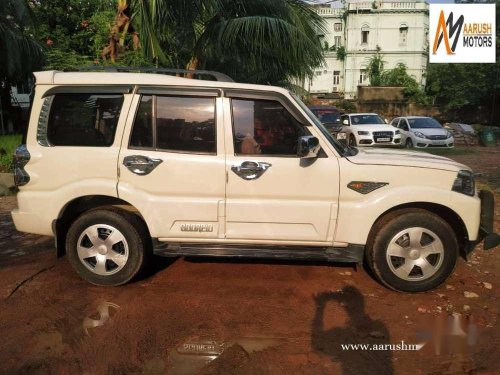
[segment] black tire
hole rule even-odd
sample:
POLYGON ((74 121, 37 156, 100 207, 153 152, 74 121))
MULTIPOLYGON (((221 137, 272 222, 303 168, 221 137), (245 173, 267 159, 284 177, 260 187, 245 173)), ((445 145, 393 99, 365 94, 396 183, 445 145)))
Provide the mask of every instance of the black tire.
POLYGON ((351 134, 349 137, 349 146, 357 147, 357 143, 354 135, 351 134))
POLYGON ((66 248, 69 261, 80 277, 93 284, 103 286, 116 286, 126 284, 139 274, 145 267, 152 253, 152 241, 146 226, 144 222, 137 216, 131 213, 125 211, 110 207, 111 208, 91 210, 82 214, 71 224, 66 237, 66 248), (121 269, 115 273, 107 275, 100 275, 95 273, 85 266, 83 262, 79 257, 77 249, 77 245, 80 238, 86 229, 96 225, 107 225, 117 229, 124 238, 128 249, 128 256, 121 269))
MULTIPOLYGON (((366 260, 369 267, 377 279, 384 285, 393 290, 405 292, 421 292, 434 289, 444 282, 453 271, 459 254, 459 247, 455 233, 448 223, 438 216, 428 211, 421 209, 402 209, 387 215, 379 220, 373 227, 367 246, 366 260), (394 238, 407 229, 418 227, 434 232, 441 242, 443 251, 440 263, 436 261, 435 273, 427 279, 418 279, 406 280, 398 276, 391 268, 387 256, 388 248, 394 238)), ((411 277, 423 277, 417 274, 411 277)))
POLYGON ((413 143, 411 138, 407 138, 406 142, 405 143, 405 147, 410 149, 414 147, 413 143))

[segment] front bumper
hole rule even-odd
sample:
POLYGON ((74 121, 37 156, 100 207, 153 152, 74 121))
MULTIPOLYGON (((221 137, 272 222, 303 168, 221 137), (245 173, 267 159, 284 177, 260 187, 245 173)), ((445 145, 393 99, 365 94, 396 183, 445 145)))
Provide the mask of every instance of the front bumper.
POLYGON ((420 148, 453 148, 454 146, 454 139, 453 137, 443 140, 433 140, 429 139, 419 138, 416 137, 413 143, 415 147, 420 148))
POLYGON ((481 213, 479 235, 478 239, 480 243, 480 241, 484 240, 484 250, 491 249, 500 245, 500 235, 494 232, 494 211, 495 205, 493 193, 484 189, 479 192, 479 197, 481 201, 481 213))

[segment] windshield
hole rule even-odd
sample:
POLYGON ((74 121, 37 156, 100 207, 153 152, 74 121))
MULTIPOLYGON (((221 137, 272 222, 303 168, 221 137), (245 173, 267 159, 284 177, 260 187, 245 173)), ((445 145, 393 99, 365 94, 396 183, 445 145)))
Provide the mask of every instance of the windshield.
POLYGON ((380 116, 376 115, 352 115, 350 116, 351 124, 354 125, 366 125, 381 124, 385 124, 385 122, 380 116))
POLYGON ((441 124, 434 119, 432 118, 409 118, 408 121, 411 128, 442 128, 441 124))
POLYGON ((348 150, 348 148, 339 143, 325 127, 321 122, 311 111, 300 99, 298 96, 290 92, 290 94, 301 108, 313 122, 316 126, 322 133, 328 141, 341 155, 345 155, 348 150))
POLYGON ((330 123, 335 123, 339 122, 340 118, 340 114, 338 112, 323 110, 316 110, 314 112, 318 118, 323 124, 330 123))

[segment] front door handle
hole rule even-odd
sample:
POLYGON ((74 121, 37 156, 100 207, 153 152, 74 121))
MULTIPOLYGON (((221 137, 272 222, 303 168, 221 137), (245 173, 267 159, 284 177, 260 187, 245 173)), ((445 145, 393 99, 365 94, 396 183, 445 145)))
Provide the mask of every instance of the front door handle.
POLYGON ((253 180, 259 178, 271 165, 270 163, 250 161, 245 161, 240 164, 236 164, 231 167, 231 170, 240 177, 246 180, 253 180))
POLYGON ((162 159, 156 159, 141 155, 132 155, 130 156, 126 156, 123 161, 123 165, 133 173, 140 175, 146 175, 155 169, 158 165, 162 163, 162 159))

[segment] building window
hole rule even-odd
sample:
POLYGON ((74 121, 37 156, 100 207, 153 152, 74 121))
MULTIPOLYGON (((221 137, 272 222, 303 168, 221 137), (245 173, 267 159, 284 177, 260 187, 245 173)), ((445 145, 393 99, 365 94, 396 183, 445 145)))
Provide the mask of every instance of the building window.
POLYGON ((335 36, 334 39, 334 44, 336 47, 340 47, 342 45, 341 42, 341 36, 335 36))
POLYGON ((361 43, 363 44, 367 44, 368 42, 369 30, 362 30, 361 33, 361 43))
POLYGON ((365 69, 361 69, 360 71, 359 80, 359 84, 363 84, 366 81, 367 77, 367 70, 365 69))
POLYGON ((340 71, 334 71, 333 74, 333 85, 339 85, 340 81, 340 71))
POLYGON ((334 26, 334 31, 338 31, 338 32, 342 31, 342 23, 335 23, 334 26))
POLYGON ((402 45, 406 45, 407 41, 408 31, 408 27, 406 24, 402 24, 399 29, 399 44, 402 45))

